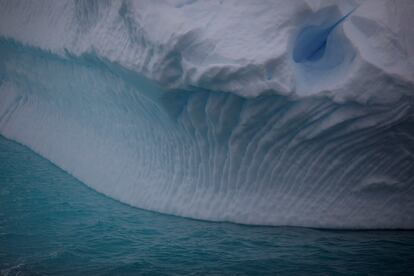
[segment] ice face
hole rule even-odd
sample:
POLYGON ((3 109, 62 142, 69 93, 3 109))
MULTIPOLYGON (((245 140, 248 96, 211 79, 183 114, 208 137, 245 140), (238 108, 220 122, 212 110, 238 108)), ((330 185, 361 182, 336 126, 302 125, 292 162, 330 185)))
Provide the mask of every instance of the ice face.
POLYGON ((384 0, 354 1, 323 1, 299 0, 287 5, 285 1, 242 2, 233 0, 211 1, 41 1, 34 3, 17 0, 1 2, 0 33, 5 37, 64 56, 71 55, 78 56, 93 54, 154 80, 171 89, 185 89, 195 87, 217 91, 224 91, 247 97, 254 97, 269 93, 301 97, 326 95, 338 101, 374 102, 378 103, 398 100, 402 96, 412 94, 414 79, 414 35, 410 28, 414 6, 411 0, 392 2, 384 0), (298 68, 293 56, 294 50, 314 51, 325 49, 323 62, 317 63, 326 67, 341 63, 339 77, 334 74, 325 78, 326 72, 308 77, 303 71, 310 71, 305 68, 298 68), (298 33, 311 26, 321 30, 320 41, 314 40, 316 46, 300 48, 304 43, 297 43, 298 33), (398 91, 392 87, 391 82, 398 83, 398 91), (326 46, 321 48, 317 45, 326 42, 326 46), (381 84, 382 90, 372 83, 381 84))
POLYGON ((27 146, 98 191, 136 207, 195 218, 253 224, 286 225, 341 228, 414 228, 413 188, 413 119, 411 33, 400 22, 409 22, 410 2, 401 1, 394 9, 402 17, 387 18, 390 3, 381 1, 358 3, 341 1, 324 4, 319 1, 299 1, 287 7, 284 1, 206 1, 75 1, 4 1, 0 8, 0 134, 27 146))

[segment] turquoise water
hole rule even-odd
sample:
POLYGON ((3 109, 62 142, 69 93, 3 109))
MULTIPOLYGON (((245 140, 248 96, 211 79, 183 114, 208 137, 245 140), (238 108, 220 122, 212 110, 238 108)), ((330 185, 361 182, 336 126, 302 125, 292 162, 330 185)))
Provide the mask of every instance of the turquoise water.
POLYGON ((130 207, 97 193, 23 146, 0 137, 0 275, 67 274, 177 274, 260 274, 364 274, 408 274, 414 270, 414 231, 332 231, 302 228, 245 226, 227 223, 215 223, 199 221, 149 212, 130 207))

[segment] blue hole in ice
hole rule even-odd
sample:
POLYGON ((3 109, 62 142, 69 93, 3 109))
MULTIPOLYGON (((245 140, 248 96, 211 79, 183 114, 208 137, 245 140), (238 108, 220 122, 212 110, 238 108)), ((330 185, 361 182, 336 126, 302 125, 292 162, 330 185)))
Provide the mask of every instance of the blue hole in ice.
POLYGON ((333 5, 322 9, 305 17, 303 22, 296 37, 292 42, 292 60, 295 69, 297 93, 301 95, 310 95, 319 91, 328 90, 338 85, 347 75, 348 70, 350 69, 357 54, 352 42, 348 37, 342 26, 347 19, 356 9, 356 7, 346 14, 342 14, 338 6, 333 5))
POLYGON ((319 61, 323 57, 325 53, 329 38, 335 29, 345 21, 355 10, 355 8, 348 13, 332 23, 327 25, 313 26, 307 26, 302 29, 297 38, 295 42, 293 53, 293 59, 296 63, 311 62, 319 61))
POLYGON ((306 61, 312 61, 319 60, 323 55, 325 51, 327 40, 329 33, 326 29, 314 26, 310 26, 303 29, 299 35, 296 42, 293 54, 293 58, 295 62, 300 63, 306 61))

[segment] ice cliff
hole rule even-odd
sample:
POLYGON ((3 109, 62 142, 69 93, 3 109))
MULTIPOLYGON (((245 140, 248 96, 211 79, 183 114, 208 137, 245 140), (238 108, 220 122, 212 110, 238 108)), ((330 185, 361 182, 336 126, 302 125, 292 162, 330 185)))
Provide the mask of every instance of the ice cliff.
POLYGON ((0 134, 24 144, 100 192, 137 207, 196 218, 244 223, 342 228, 414 228, 414 37, 413 24, 414 2, 409 0, 326 1, 316 0, 276 1, 195 0, 79 1, 18 1, 0 1, 0 134))

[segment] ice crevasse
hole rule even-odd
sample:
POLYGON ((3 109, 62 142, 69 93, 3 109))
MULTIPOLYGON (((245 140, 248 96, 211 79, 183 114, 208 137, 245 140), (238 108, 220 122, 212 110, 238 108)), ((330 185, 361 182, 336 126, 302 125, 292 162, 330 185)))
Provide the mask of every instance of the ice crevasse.
POLYGON ((287 225, 334 228, 414 228, 414 35, 413 26, 414 2, 407 0, 328 1, 316 0, 278 1, 187 0, 89 1, 18 1, 0 1, 0 134, 25 145, 96 190, 130 205, 160 212, 207 220, 269 225, 287 225))

